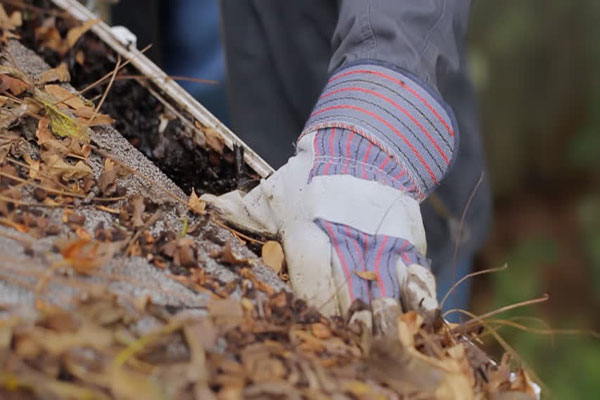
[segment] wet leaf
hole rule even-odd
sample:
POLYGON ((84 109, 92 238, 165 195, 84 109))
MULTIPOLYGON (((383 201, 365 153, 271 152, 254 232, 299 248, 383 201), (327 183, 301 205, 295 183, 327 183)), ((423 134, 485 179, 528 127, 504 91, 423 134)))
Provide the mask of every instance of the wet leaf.
POLYGON ((285 258, 282 246, 276 241, 267 241, 262 247, 261 255, 265 264, 275 271, 277 273, 281 272, 285 258))

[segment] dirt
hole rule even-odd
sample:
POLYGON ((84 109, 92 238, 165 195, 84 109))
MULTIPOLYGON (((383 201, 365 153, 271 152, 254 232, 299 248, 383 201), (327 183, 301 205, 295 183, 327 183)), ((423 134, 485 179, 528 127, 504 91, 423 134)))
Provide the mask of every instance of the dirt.
MULTIPOLYGON (((181 121, 167 112, 164 106, 150 92, 147 88, 134 79, 117 79, 112 86, 101 110, 115 119, 115 128, 189 195, 193 189, 198 193, 222 194, 258 178, 242 163, 236 163, 236 159, 240 159, 239 149, 232 150, 225 148, 222 155, 213 150, 201 147, 193 138, 193 133, 183 125, 181 121), (161 118, 169 119, 168 123, 161 130, 161 118)), ((19 32, 22 38, 21 42, 27 47, 35 50, 50 66, 55 67, 62 62, 66 62, 72 78, 70 84, 78 90, 82 90, 112 71, 116 65, 117 55, 91 32, 86 33, 63 57, 55 50, 45 47, 35 38, 35 29, 41 25, 46 15, 25 22, 19 32), (84 56, 83 66, 76 61, 77 52, 82 52, 84 56)), ((63 36, 74 23, 66 18, 57 17, 55 21, 56 27, 63 36)), ((101 97, 107 85, 100 85, 88 91, 84 96, 90 99, 101 97)), ((119 75, 138 76, 139 72, 131 66, 126 66, 119 75)), ((50 1, 37 0, 32 2, 38 8, 52 9, 50 1)))

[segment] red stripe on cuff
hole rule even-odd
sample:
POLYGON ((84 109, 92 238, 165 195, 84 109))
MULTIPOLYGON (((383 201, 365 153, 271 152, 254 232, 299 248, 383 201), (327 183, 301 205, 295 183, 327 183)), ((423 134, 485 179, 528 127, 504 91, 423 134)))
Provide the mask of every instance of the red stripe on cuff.
POLYGON ((425 135, 445 161, 447 166, 449 164, 449 160, 447 156, 441 148, 437 142, 423 126, 419 123, 417 119, 404 108, 389 98, 382 94, 371 90, 362 88, 354 87, 350 87, 348 88, 342 88, 330 91, 322 95, 319 99, 322 99, 340 92, 347 91, 355 91, 367 93, 374 96, 378 97, 392 105, 406 115, 425 135))
POLYGON ((327 107, 317 111, 313 112, 310 117, 313 117, 322 113, 330 110, 341 109, 351 109, 368 115, 376 119, 385 125, 404 141, 404 142, 415 155, 421 163, 425 168, 427 172, 430 176, 434 184, 439 183, 435 175, 420 153, 414 147, 410 141, 406 139, 406 137, 391 124, 388 121, 376 114, 360 107, 348 105, 339 105, 337 106, 333 106, 327 107))
POLYGON ((328 82, 333 82, 343 77, 355 74, 371 74, 382 77, 391 81, 395 83, 404 88, 420 100, 436 117, 444 126, 450 135, 454 137, 455 134, 453 130, 439 114, 431 105, 430 103, 408 86, 402 81, 394 78, 386 74, 380 72, 368 70, 356 70, 339 74, 331 78, 328 82))

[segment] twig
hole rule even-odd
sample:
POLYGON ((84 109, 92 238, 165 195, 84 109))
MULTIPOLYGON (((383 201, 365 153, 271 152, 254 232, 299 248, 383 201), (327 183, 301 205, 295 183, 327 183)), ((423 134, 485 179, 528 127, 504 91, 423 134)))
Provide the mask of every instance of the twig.
POLYGON ((509 267, 506 263, 504 266, 496 268, 485 269, 485 270, 474 272, 466 275, 454 284, 448 291, 445 295, 440 304, 440 309, 442 309, 445 302, 451 293, 462 283, 468 279, 472 278, 476 276, 505 270, 509 267))
POLYGON ((161 80, 168 81, 166 80, 185 81, 189 81, 193 82, 214 85, 219 85, 221 82, 214 80, 209 80, 200 78, 196 78, 183 76, 172 75, 162 76, 157 76, 135 75, 120 75, 116 78, 117 80, 132 79, 161 80))
MULTIPOLYGON (((542 297, 525 301, 520 302, 502 307, 479 316, 478 315, 476 319, 472 319, 465 322, 454 328, 453 330, 460 330, 464 329, 475 322, 482 320, 501 313, 507 311, 526 306, 541 303, 547 301, 549 298, 548 294, 544 294, 542 297)), ((443 314, 445 318, 449 314, 456 312, 462 312, 465 310, 456 309, 452 309, 443 314)))
POLYGON ((96 107, 93 114, 92 115, 87 121, 88 125, 91 124, 94 119, 97 115, 105 100, 114 82, 116 76, 120 68, 121 61, 121 57, 119 53, 118 57, 117 62, 116 64, 109 82, 106 88, 100 101, 96 107))
POLYGON ((87 196, 75 193, 63 191, 47 187, 43 185, 12 175, 5 172, 0 171, 0 175, 10 179, 30 185, 44 190, 50 193, 66 196, 74 197, 79 198, 84 198, 87 196))
MULTIPOLYGON (((124 257, 126 257, 130 250, 133 245, 142 232, 149 228, 152 225, 159 219, 162 217, 162 210, 157 210, 146 222, 143 226, 139 228, 128 242, 124 253, 124 257)), ((120 268, 123 264, 125 258, 123 258, 119 266, 120 268)))

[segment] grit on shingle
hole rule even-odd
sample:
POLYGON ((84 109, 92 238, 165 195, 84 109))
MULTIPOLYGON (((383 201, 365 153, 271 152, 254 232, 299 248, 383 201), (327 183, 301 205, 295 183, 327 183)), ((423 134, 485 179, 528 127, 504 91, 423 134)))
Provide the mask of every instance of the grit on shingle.
MULTIPOLYGON (((169 277, 166 270, 159 269, 142 257, 124 257, 118 253, 108 264, 96 270, 89 276, 59 270, 55 272, 44 294, 45 300, 66 307, 77 297, 85 293, 80 288, 106 287, 112 292, 127 300, 148 294, 155 304, 195 308, 204 306, 210 295, 191 290, 169 277)), ((0 226, 0 304, 5 308, 33 309, 34 296, 31 290, 50 265, 62 258, 53 248, 54 241, 68 234, 68 228, 63 226, 61 234, 51 237, 37 238, 0 226), (31 243, 31 251, 25 253, 23 244, 1 233, 22 238, 31 243)), ((153 234, 165 230, 179 232, 183 227, 182 217, 187 211, 186 207, 166 193, 164 189, 184 200, 187 196, 149 160, 112 127, 105 126, 94 130, 92 143, 137 172, 120 180, 120 184, 127 188, 127 196, 141 195, 161 205, 162 216, 148 228, 153 234)), ((230 243, 236 253, 248 258, 257 258, 228 231, 209 220, 201 225, 201 233, 194 240, 198 241, 199 257, 206 270, 223 282, 233 281, 238 276, 231 269, 215 260, 209 254, 222 248, 222 243, 230 243)), ((34 53, 15 41, 10 41, 2 53, 2 63, 16 68, 35 78, 50 67, 34 53)), ((85 217, 85 229, 91 233, 101 220, 108 226, 116 220, 116 216, 98 209, 90 202, 75 200, 75 211, 85 217)), ((254 269, 256 276, 277 290, 285 289, 285 285, 274 273, 257 259, 254 269)), ((92 151, 87 163, 92 168, 95 179, 103 171, 103 158, 92 151)), ((44 216, 56 224, 61 224, 62 208, 40 208, 44 216)), ((33 137, 31 132, 24 132, 24 136, 33 137)))

